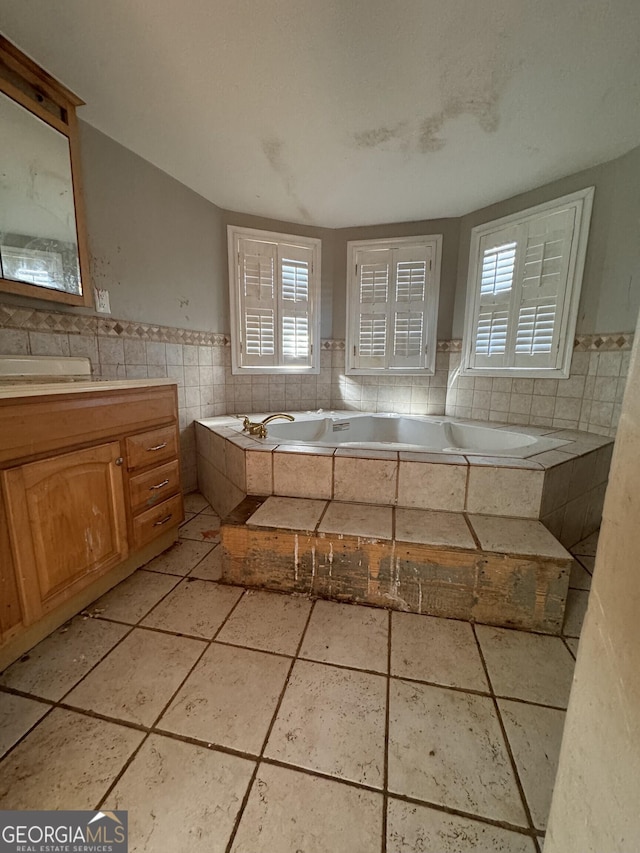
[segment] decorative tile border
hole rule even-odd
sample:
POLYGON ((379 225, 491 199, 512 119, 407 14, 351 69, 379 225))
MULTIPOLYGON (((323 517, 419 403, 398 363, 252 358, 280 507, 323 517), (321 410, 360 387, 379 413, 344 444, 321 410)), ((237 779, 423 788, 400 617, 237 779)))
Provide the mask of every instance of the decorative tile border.
POLYGON ((575 337, 574 347, 574 351, 620 351, 631 350, 633 343, 634 333, 614 333, 612 334, 579 335, 575 337))
MULTIPOLYGON (((108 317, 27 308, 0 303, 0 328, 20 329, 25 331, 63 333, 129 339, 167 343, 226 347, 230 345, 230 337, 223 333, 191 330, 174 327, 120 320, 108 317)), ((574 351, 623 351, 632 349, 634 333, 612 333, 575 336, 574 351)), ((462 341, 458 339, 437 341, 437 353, 458 353, 462 351, 462 341)), ((321 342, 322 351, 345 351, 344 339, 326 339, 321 342)))

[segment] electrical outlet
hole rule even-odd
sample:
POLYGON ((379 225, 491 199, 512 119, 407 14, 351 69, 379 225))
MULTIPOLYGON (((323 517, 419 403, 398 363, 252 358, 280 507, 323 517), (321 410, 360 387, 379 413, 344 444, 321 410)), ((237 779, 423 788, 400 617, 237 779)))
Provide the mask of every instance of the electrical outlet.
POLYGON ((95 308, 98 313, 111 314, 109 294, 108 290, 102 289, 94 288, 95 302, 95 308))

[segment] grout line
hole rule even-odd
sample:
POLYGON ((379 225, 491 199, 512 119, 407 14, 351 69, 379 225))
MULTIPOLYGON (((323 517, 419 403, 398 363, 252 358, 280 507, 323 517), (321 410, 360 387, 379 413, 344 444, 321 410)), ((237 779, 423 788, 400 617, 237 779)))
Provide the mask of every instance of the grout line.
POLYGON ((390 720, 391 651, 392 643, 392 615, 391 610, 388 611, 387 632, 388 636, 387 645, 386 701, 385 718, 383 781, 383 804, 382 827, 382 853, 387 853, 388 817, 388 806, 389 796, 388 792, 389 768, 389 742, 390 720))
MULTIPOLYGON (((567 638, 563 636, 562 640, 565 646, 575 661, 577 660, 577 656, 571 648, 567 642, 567 638)), ((580 639, 578 638, 571 638, 574 639, 580 639)))
MULTIPOLYGON (((175 690, 156 718, 138 746, 129 757, 99 801, 96 805, 96 809, 100 808, 113 791, 136 757, 155 729, 160 720, 173 701, 202 659, 204 655, 208 650, 213 642, 213 637, 212 640, 204 643, 204 647, 175 690)), ((220 625, 214 635, 214 639, 222 629, 244 596, 242 594, 233 605, 220 625)))
POLYGON ((525 796, 524 790, 504 724, 499 706, 494 690, 482 648, 475 629, 475 625, 472 625, 472 629, 486 677, 491 692, 491 696, 494 708, 503 738, 515 780, 529 827, 533 834, 537 831, 534 824, 529 806, 525 796))
POLYGON ((315 606, 315 600, 310 609, 298 643, 296 648, 295 655, 291 661, 285 680, 267 731, 263 740, 263 744, 246 791, 236 817, 233 828, 226 847, 225 853, 230 853, 232 847, 240 825, 242 818, 256 779, 261 764, 264 759, 264 753, 290 681, 290 678, 304 640, 315 606))

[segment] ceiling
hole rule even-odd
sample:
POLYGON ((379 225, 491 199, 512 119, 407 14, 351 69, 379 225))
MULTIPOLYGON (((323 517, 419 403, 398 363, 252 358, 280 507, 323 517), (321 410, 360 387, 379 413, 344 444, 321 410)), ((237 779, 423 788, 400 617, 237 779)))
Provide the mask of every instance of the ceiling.
POLYGON ((457 216, 620 155, 640 144, 640 3, 636 0, 394 0, 55 0, 0 0, 0 28, 4 34, 87 102, 79 117, 223 208, 301 223, 335 227, 457 216))

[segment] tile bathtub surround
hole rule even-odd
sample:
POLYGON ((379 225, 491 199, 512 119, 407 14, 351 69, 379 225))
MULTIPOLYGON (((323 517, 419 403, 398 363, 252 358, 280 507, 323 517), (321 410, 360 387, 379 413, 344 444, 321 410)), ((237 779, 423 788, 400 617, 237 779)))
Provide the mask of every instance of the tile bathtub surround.
POLYGON ((184 491, 195 489, 197 478, 193 421, 226 414, 264 411, 334 409, 440 415, 446 413, 454 416, 579 429, 614 436, 620 410, 633 334, 577 336, 570 380, 522 380, 458 377, 461 341, 439 341, 434 376, 345 376, 344 340, 322 340, 320 374, 312 376, 289 375, 233 376, 228 335, 138 323, 106 317, 20 307, 0 302, 0 354, 69 355, 89 357, 96 378, 172 378, 178 385, 184 491))
MULTIPOLYGON (((128 710, 154 694, 129 677, 121 679, 105 720, 82 703, 71 709, 71 699, 109 670, 127 671, 119 664, 126 641, 113 636, 89 671, 72 667, 87 646, 85 636, 68 633, 67 667, 60 668, 60 646, 49 637, 22 663, 21 696, 11 686, 0 686, 0 805, 4 808, 122 808, 137 816, 130 826, 131 847, 141 853, 156 853, 160 837, 176 850, 183 841, 195 852, 271 853, 274 849, 374 853, 428 849, 465 853, 480 849, 535 853, 541 849, 556 766, 572 658, 561 654, 564 640, 516 631, 483 632, 465 623, 271 593, 254 593, 208 581, 211 588, 233 592, 238 603, 227 605, 222 627, 212 640, 190 639, 205 649, 194 665, 184 658, 184 636, 192 627, 190 612, 181 610, 174 634, 149 624, 129 607, 130 593, 122 583, 123 603, 113 598, 113 608, 127 618, 116 623, 100 612, 85 625, 125 628, 137 642, 141 664, 156 672, 156 637, 167 651, 166 666, 175 685, 153 723, 131 723, 128 710), (42 672, 52 672, 52 694, 63 702, 32 695, 42 672), (275 625, 284 645, 273 646, 275 625), (522 679, 531 664, 534 681, 522 679)), ((174 549, 161 573, 185 584, 197 574, 197 564, 184 580, 184 557, 174 549)), ((163 597, 154 586, 145 598, 161 610, 163 597)), ((152 564, 137 574, 152 585, 152 564)), ((577 550, 594 550, 589 541, 577 550)))
POLYGON ((567 442, 557 450, 547 451, 525 459, 427 453, 366 450, 340 447, 277 445, 277 439, 258 440, 244 434, 239 420, 225 416, 196 423, 196 440, 201 488, 221 516, 228 514, 247 494, 336 501, 346 503, 384 505, 438 511, 540 519, 566 547, 575 544, 599 527, 613 440, 603 436, 553 428, 531 427, 545 435, 567 442))

